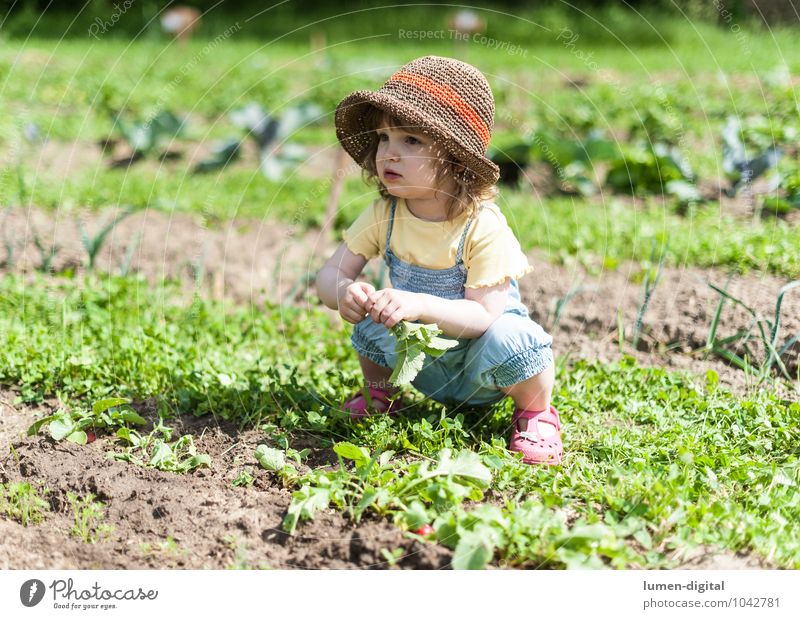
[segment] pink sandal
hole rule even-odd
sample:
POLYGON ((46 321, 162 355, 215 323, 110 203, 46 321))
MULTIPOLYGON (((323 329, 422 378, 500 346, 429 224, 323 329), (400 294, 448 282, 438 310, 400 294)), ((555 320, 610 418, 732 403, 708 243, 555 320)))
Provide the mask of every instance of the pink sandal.
POLYGON ((349 412, 351 419, 359 419, 373 414, 373 411, 380 414, 396 415, 396 409, 402 406, 400 399, 392 400, 390 393, 384 390, 370 387, 369 392, 373 404, 372 411, 368 409, 367 401, 362 389, 359 393, 344 404, 344 410, 349 412))
POLYGON ((561 427, 560 420, 557 410, 551 405, 549 410, 537 411, 532 411, 516 408, 512 417, 513 430, 511 436, 509 450, 523 453, 523 462, 529 464, 542 463, 552 465, 560 464, 563 456, 563 447, 560 433, 561 427), (556 433, 547 437, 542 436, 538 425, 540 421, 549 423, 555 426, 556 433), (517 423, 518 419, 528 419, 528 429, 524 431, 519 431, 517 423))

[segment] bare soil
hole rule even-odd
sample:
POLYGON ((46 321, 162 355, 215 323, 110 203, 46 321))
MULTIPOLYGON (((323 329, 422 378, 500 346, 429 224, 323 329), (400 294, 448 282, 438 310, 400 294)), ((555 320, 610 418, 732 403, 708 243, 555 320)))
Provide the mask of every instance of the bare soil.
MULTIPOLYGON (((42 436, 20 439, 19 432, 32 419, 28 411, 22 413, 3 403, 3 419, 16 420, 16 431, 3 429, 4 452, 0 460, 0 482, 25 481, 50 490, 46 496, 52 510, 43 524, 26 526, 0 517, 0 569, 144 569, 155 568, 217 569, 230 568, 390 568, 381 550, 404 549, 395 567, 433 569, 448 567, 452 553, 442 546, 409 539, 388 521, 367 519, 355 526, 339 513, 329 509, 291 537, 279 527, 292 497, 275 476, 259 467, 253 456, 256 446, 267 437, 257 430, 241 433, 211 420, 191 419, 176 431, 193 434, 198 451, 212 456, 212 467, 184 475, 143 468, 107 459, 105 452, 112 448, 109 438, 102 438, 83 446, 42 436), (114 527, 109 537, 90 544, 70 535, 75 518, 66 493, 93 494, 107 506, 104 521, 114 527), (244 467, 256 478, 250 487, 233 487, 232 482, 244 467)), ((3 391, 3 401, 8 402, 10 393, 3 391)))

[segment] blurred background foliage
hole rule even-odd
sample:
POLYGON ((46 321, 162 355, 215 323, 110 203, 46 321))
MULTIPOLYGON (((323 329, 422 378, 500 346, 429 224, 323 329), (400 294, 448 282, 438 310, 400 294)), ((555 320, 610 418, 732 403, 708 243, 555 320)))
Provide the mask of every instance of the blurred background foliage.
MULTIPOLYGON (((752 29, 798 23, 798 15, 791 2, 784 0, 630 0, 626 2, 574 0, 568 3, 561 0, 505 0, 500 2, 475 2, 470 7, 484 10, 489 19, 487 35, 513 37, 521 44, 534 46, 540 33, 532 24, 518 18, 523 17, 545 27, 568 28, 580 33, 585 42, 636 45, 658 42, 652 31, 642 27, 643 15, 669 43, 688 20, 729 27, 734 22, 752 29), (664 20, 664 15, 676 18, 664 20)), ((198 0, 184 4, 198 8, 204 16, 196 34, 202 37, 214 37, 238 20, 242 24, 238 35, 260 39, 305 39, 313 27, 322 28, 332 40, 381 34, 396 16, 408 28, 435 28, 437 15, 443 18, 457 9, 454 5, 420 5, 410 0, 395 0, 391 3, 366 0, 333 6, 325 0, 288 1, 270 8, 259 2, 240 2, 213 0, 198 0), (375 19, 378 10, 382 18, 375 19), (386 20, 389 11, 393 19, 386 20)), ((124 13, 124 19, 117 19, 105 35, 117 38, 161 37, 158 15, 178 3, 149 0, 91 0, 84 2, 65 0, 0 0, 0 37, 85 37, 89 26, 98 20, 107 21, 115 14, 124 13)))

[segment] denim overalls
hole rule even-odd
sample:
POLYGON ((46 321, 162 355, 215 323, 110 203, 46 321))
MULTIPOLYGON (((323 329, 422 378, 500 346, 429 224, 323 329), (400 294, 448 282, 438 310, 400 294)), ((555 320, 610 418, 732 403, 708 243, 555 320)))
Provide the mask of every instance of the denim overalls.
MULTIPOLYGON (((458 345, 436 358, 426 356, 423 368, 412 382, 413 386, 427 396, 441 403, 448 404, 483 405, 498 402, 507 396, 497 387, 507 387, 518 383, 547 369, 553 362, 552 337, 530 318, 527 308, 521 301, 517 281, 511 277, 507 304, 503 312, 479 338, 458 338, 458 345)), ((432 294, 447 299, 464 299, 467 273, 462 257, 465 240, 474 217, 468 220, 459 243, 455 265, 444 269, 429 269, 405 262, 397 257, 389 247, 396 207, 396 201, 393 197, 384 256, 393 288, 412 292, 432 294)), ((375 322, 369 315, 354 327, 351 340, 358 353, 382 366, 393 368, 396 360, 395 350, 396 338, 382 323, 375 322)))

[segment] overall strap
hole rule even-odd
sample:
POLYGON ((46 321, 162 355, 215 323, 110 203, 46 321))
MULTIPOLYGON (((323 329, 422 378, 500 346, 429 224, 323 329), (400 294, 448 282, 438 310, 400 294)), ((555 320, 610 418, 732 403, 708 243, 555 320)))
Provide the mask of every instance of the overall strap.
POLYGON ((477 218, 477 214, 484 208, 484 205, 481 205, 478 210, 475 216, 471 217, 468 221, 466 225, 463 233, 460 239, 459 245, 457 251, 456 264, 462 263, 462 259, 463 251, 464 246, 466 237, 473 220, 477 218))
POLYGON ((396 198, 392 197, 390 218, 388 227, 387 232, 385 250, 385 255, 389 249, 389 244, 393 226, 393 222, 395 213, 396 205, 396 198))

